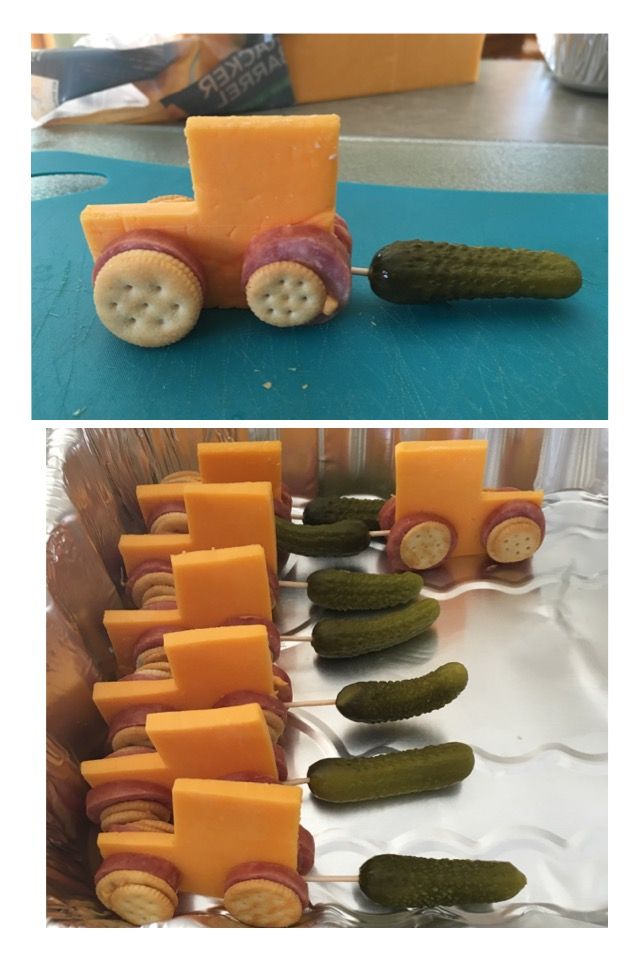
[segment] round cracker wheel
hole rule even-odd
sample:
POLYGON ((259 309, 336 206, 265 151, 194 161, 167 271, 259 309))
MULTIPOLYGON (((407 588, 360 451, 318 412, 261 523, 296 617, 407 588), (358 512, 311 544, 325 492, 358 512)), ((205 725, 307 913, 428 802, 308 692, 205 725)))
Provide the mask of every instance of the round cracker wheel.
POLYGON ((150 249, 128 249, 107 259, 95 277, 94 288, 94 301, 98 317, 111 333, 129 343, 143 347, 159 347, 171 344, 185 337, 197 323, 203 304, 203 290, 197 275, 182 261, 166 252, 150 249))
POLYGON ((151 522, 148 528, 150 533, 155 535, 162 534, 189 534, 187 514, 184 510, 168 510, 160 514, 151 522))
POLYGON ((307 884, 296 871, 278 864, 262 862, 251 862, 234 867, 227 876, 223 901, 225 909, 238 921, 252 927, 288 927, 298 923, 309 901, 307 884))
POLYGON ((502 505, 491 514, 484 525, 481 539, 489 557, 496 563, 514 563, 529 559, 539 548, 544 538, 545 530, 545 517, 540 507, 527 501, 515 500, 502 505))
POLYGON ((137 925, 165 921, 173 916, 178 903, 177 893, 180 882, 180 874, 176 867, 165 859, 145 854, 124 853, 108 856, 100 865, 94 876, 96 894, 101 903, 127 921, 137 925))
POLYGON ((281 261, 262 266, 251 275, 245 289, 248 306, 259 319, 268 324, 280 327, 308 325, 323 312, 328 295, 324 283, 314 271, 294 261, 281 261))
POLYGON ((241 278, 249 306, 258 317, 268 323, 282 327, 322 323, 329 319, 348 302, 351 289, 351 272, 349 255, 343 243, 332 233, 317 226, 297 224, 272 228, 254 236, 248 245, 243 262, 241 278))
POLYGON ((457 535, 453 526, 444 518, 431 514, 423 513, 408 516, 394 524, 387 539, 387 553, 392 569, 420 571, 430 569, 444 562, 451 554, 457 543, 457 535))

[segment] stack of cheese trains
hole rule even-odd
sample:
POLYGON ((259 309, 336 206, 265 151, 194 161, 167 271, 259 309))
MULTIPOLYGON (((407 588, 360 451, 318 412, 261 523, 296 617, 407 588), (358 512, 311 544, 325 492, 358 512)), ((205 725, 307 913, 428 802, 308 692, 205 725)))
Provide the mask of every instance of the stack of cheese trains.
POLYGON ((281 480, 281 445, 279 441, 251 442, 203 443, 198 446, 199 474, 180 473, 159 484, 139 485, 135 491, 149 534, 121 536, 119 544, 127 579, 127 588, 136 606, 153 609, 169 609, 176 600, 170 562, 170 556, 186 551, 255 544, 260 544, 264 549, 270 574, 274 603, 278 588, 277 574, 278 558, 274 520, 274 510, 282 516, 290 516, 291 497, 281 480))
MULTIPOLYGON (((177 903, 177 890, 225 898, 225 905, 244 922, 273 926, 295 924, 309 900, 303 875, 313 867, 314 839, 299 824, 300 792, 279 782, 287 776, 285 755, 275 742, 282 730, 267 719, 274 700, 271 650, 265 625, 177 629, 178 617, 183 625, 216 621, 243 608, 241 596, 259 594, 266 603, 269 583, 262 549, 256 546, 185 554, 173 558, 178 604, 176 611, 164 611, 173 628, 162 635, 171 674, 164 679, 146 678, 142 669, 136 678, 95 684, 94 700, 109 727, 110 756, 83 764, 81 771, 91 786, 87 799, 88 816, 101 827, 98 845, 105 860, 96 875, 96 892, 105 905, 134 923, 170 918, 177 903), (238 841, 238 825, 253 811, 252 829, 238 841), (249 689, 249 702, 223 707, 224 702, 238 703, 237 693, 249 689), (234 805, 238 806, 238 820, 230 836, 228 832, 234 805), (206 606, 198 608, 192 603, 197 596, 205 597, 206 606), (276 787, 277 792, 265 792, 262 780, 276 787), (246 890, 253 891, 247 907, 246 890), (246 593, 237 592, 241 581, 246 593)), ((464 744, 451 744, 355 761, 357 770, 346 760, 318 761, 318 785, 331 792, 319 795, 340 802, 386 795, 380 781, 387 779, 389 795, 447 786, 470 774, 474 754, 464 744), (364 794, 351 792, 362 776, 369 781, 364 794)), ((107 611, 105 621, 117 655, 130 661, 135 626, 146 625, 163 611, 107 611)), ((430 704, 432 709, 452 699, 450 692, 444 700, 430 704)))
MULTIPOLYGON (((107 724, 111 754, 101 760, 84 762, 81 770, 91 787, 86 801, 89 817, 100 825, 99 848, 105 859, 96 876, 96 890, 105 905, 133 923, 170 918, 177 903, 178 875, 180 890, 222 897, 231 868, 246 861, 265 860, 278 872, 279 886, 290 892, 293 905, 307 906, 298 870, 308 871, 313 862, 313 839, 299 826, 300 788, 283 785, 276 794, 264 792, 264 782, 275 783, 286 777, 286 759, 276 741, 279 731, 267 722, 268 713, 255 702, 211 709, 212 702, 245 688, 272 706, 275 702, 272 656, 266 627, 262 623, 213 628, 208 625, 246 615, 267 618, 270 611, 269 581, 263 548, 254 546, 193 552, 173 557, 177 605, 175 609, 106 611, 104 621, 121 671, 130 668, 139 636, 154 631, 170 664, 171 675, 162 680, 138 671, 138 678, 96 683, 93 698, 107 724), (202 818, 202 803, 207 804, 207 816, 202 818), (226 777, 240 782, 217 782, 226 777), (175 872, 175 883, 166 870, 175 872)), ((283 922, 295 922, 290 905, 283 922)))

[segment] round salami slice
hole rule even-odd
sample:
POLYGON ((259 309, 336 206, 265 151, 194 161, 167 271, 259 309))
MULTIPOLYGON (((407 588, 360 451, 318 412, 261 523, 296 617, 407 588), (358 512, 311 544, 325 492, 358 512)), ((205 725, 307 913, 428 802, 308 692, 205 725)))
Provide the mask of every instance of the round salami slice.
POLYGON ((206 286, 206 277, 204 271, 197 258, 182 244, 173 238, 158 231, 148 230, 140 230, 127 233, 111 244, 99 255, 95 262, 92 274, 92 280, 94 284, 101 269, 111 258, 121 253, 132 250, 151 250, 171 256, 180 261, 188 267, 199 281, 202 291, 206 286))
POLYGON ((112 781, 104 783, 90 789, 86 796, 86 810, 87 816, 93 823, 99 823, 101 813, 107 808, 117 804, 135 800, 148 801, 161 804, 171 811, 172 807, 172 797, 171 790, 164 786, 146 781, 112 781))
POLYGON ((297 870, 299 874, 303 876, 309 873, 313 867, 315 860, 315 841, 313 835, 300 824, 298 838, 298 853, 297 870))
POLYGON ((230 870, 225 881, 225 893, 236 884, 251 880, 261 879, 284 885, 297 894, 303 907, 306 908, 309 904, 308 886, 305 880, 294 870, 283 865, 261 861, 251 861, 239 865, 230 870))
POLYGON ((94 876, 94 880, 96 884, 103 878, 116 871, 141 871, 155 876, 166 882, 176 893, 180 887, 180 871, 168 861, 150 855, 133 853, 124 853, 120 854, 114 854, 104 859, 94 876))

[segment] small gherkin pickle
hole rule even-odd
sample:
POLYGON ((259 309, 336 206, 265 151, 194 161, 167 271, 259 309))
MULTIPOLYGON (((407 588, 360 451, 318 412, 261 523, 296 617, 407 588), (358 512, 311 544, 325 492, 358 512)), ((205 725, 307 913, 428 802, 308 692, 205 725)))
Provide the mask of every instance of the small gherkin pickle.
POLYGON ((325 569, 316 571, 309 576, 307 582, 307 595, 312 602, 329 609, 339 611, 361 611, 391 608, 405 604, 417 599, 424 584, 421 577, 413 572, 386 574, 365 573, 347 570, 325 569))
POLYGON ((372 857, 360 867, 359 884, 362 892, 374 902, 383 906, 399 909, 459 905, 486 904, 506 900, 516 896, 527 883, 527 877, 509 862, 429 858, 386 854, 372 857))
POLYGON ((437 790, 450 786, 466 778, 474 768, 474 753, 467 744, 452 742, 369 757, 345 758, 325 758, 311 765, 308 770, 309 788, 314 797, 330 802, 345 803, 387 798, 437 790))
POLYGON ((344 520, 328 524, 314 526, 294 523, 275 515, 275 524, 278 549, 304 556, 315 557, 333 557, 350 556, 360 553, 368 547, 370 540, 368 526, 360 519, 344 520))
POLYGON ((398 609, 364 618, 328 618, 318 621, 313 628, 311 644, 315 652, 320 656, 328 658, 346 658, 376 652, 402 643, 417 636, 429 628, 438 617, 440 610, 438 602, 431 598, 423 598, 398 609))
POLYGON ((582 284, 581 272, 577 264, 567 256, 549 251, 470 246, 416 239, 391 243, 378 251, 371 262, 368 275, 372 291, 381 298, 391 302, 413 304, 462 299, 520 297, 543 298, 566 298, 577 292, 582 284))
POLYGON ((303 513, 303 524, 314 525, 330 523, 345 519, 359 519, 366 523, 370 531, 379 529, 378 514, 385 501, 380 498, 368 499, 349 497, 336 497, 318 497, 310 501, 305 507, 303 513))
POLYGON ((336 707, 343 716, 355 722, 376 723, 405 719, 439 709, 455 699, 467 685, 468 679, 467 669, 460 663, 450 662, 423 676, 399 681, 362 681, 349 684, 340 690, 336 699, 336 707))

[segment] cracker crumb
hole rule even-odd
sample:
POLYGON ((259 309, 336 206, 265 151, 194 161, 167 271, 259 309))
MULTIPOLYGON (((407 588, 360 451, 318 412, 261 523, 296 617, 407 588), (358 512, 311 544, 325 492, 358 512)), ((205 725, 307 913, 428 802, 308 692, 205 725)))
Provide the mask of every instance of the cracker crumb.
POLYGON ((268 390, 272 388, 272 382, 270 381, 268 381, 264 383, 263 382, 262 387, 267 390, 268 390))

